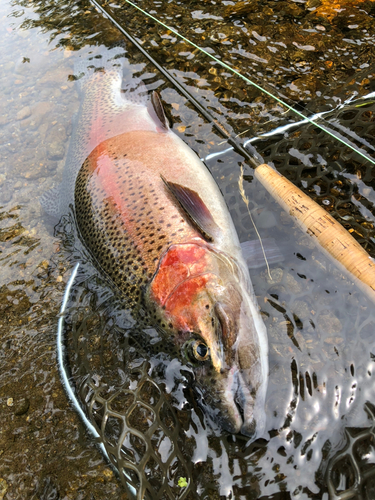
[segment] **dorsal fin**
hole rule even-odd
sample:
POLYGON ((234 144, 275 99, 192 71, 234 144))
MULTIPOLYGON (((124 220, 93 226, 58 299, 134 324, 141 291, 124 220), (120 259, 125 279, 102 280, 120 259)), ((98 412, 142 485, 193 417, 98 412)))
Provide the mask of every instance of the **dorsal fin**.
POLYGON ((162 175, 161 177, 169 191, 173 196, 194 225, 202 235, 206 241, 213 242, 220 229, 214 220, 211 213, 199 195, 199 194, 189 188, 183 186, 176 183, 168 182, 162 175))
POLYGON ((163 130, 168 131, 170 127, 164 111, 164 109, 158 93, 154 90, 151 95, 151 99, 152 109, 148 107, 150 115, 155 119, 155 116, 152 115, 155 114, 157 119, 160 123, 159 123, 163 130))

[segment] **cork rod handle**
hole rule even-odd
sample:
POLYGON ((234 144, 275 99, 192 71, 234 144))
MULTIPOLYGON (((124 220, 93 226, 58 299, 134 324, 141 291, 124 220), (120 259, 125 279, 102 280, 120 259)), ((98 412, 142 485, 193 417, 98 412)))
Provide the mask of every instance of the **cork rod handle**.
POLYGON ((339 268, 347 274, 371 299, 375 301, 375 264, 369 255, 341 224, 332 217, 325 210, 312 200, 291 182, 267 164, 261 164, 255 170, 255 176, 286 212, 290 214, 297 224, 315 240, 339 268))

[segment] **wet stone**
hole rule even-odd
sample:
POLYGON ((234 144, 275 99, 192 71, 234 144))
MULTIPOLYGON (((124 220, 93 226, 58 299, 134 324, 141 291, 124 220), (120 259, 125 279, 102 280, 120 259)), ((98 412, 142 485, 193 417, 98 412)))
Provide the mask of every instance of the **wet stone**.
POLYGON ((339 333, 342 329, 342 325, 339 319, 334 315, 332 311, 326 310, 320 314, 317 322, 320 329, 324 332, 330 334, 339 333))
POLYGON ((29 106, 26 106, 19 111, 16 116, 17 120, 23 120, 31 116, 31 110, 29 106))
POLYGON ((298 283, 295 279, 294 277, 289 274, 287 274, 286 281, 288 288, 289 291, 296 294, 301 292, 303 288, 302 284, 298 283))
POLYGON ((20 398, 15 401, 14 406, 14 414, 18 416, 25 415, 28 411, 30 406, 30 402, 28 398, 20 398))
POLYGON ((65 152, 66 132, 64 127, 60 125, 61 126, 54 127, 46 139, 47 149, 48 158, 52 160, 61 160, 64 156, 65 152))
POLYGON ((12 198, 12 193, 9 187, 10 186, 4 185, 1 191, 0 198, 1 202, 4 203, 8 203, 12 198))
POLYGON ((267 273, 267 278, 266 278, 268 283, 280 283, 282 279, 283 275, 283 271, 281 268, 271 269, 271 280, 268 275, 267 273))
POLYGON ((305 247, 305 248, 314 249, 316 245, 315 244, 313 240, 310 236, 303 236, 298 239, 298 245, 305 247))
POLYGON ((50 172, 55 172, 59 164, 57 161, 49 161, 47 164, 47 170, 50 172))
POLYGON ((0 126, 3 126, 7 124, 11 121, 11 117, 9 115, 3 114, 0 117, 0 126))
POLYGON ((41 176, 42 168, 43 168, 42 165, 32 165, 31 170, 30 170, 23 176, 27 179, 36 179, 40 177, 41 176))
POLYGON ((44 116, 47 112, 48 113, 52 110, 53 104, 47 101, 45 101, 37 103, 33 109, 33 114, 37 116, 40 115, 44 116))
POLYGON ((286 281, 288 291, 292 293, 299 293, 302 291, 302 287, 295 279, 295 278, 288 273, 284 273, 284 270, 280 268, 276 268, 271 270, 271 279, 268 274, 269 273, 264 273, 266 279, 269 284, 274 284, 283 282, 284 284, 286 281))
POLYGON ((0 500, 3 500, 6 494, 8 489, 8 485, 4 478, 0 478, 0 500))
POLYGON ((321 2, 320 0, 307 0, 306 5, 306 6, 308 9, 312 9, 316 8, 320 6, 321 2))
POLYGON ((292 305, 291 309, 293 313, 297 315, 300 319, 308 319, 311 315, 311 311, 308 304, 305 302, 301 300, 296 300, 292 305))

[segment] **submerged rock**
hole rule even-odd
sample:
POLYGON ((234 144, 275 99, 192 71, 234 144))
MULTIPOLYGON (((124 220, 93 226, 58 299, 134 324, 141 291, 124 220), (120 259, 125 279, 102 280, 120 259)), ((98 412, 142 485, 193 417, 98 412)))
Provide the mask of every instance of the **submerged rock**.
POLYGON ((29 106, 26 106, 19 111, 16 116, 17 120, 23 120, 27 118, 31 115, 31 110, 29 106))
POLYGON ((0 500, 3 500, 8 489, 8 486, 6 481, 5 480, 5 479, 0 478, 0 500))

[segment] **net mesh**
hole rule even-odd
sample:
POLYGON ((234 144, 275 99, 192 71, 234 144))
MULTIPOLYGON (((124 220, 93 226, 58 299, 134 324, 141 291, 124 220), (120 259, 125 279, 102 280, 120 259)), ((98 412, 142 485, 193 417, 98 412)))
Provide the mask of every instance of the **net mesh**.
MULTIPOLYGON (((78 242, 70 218, 64 218, 57 228, 72 263, 78 260, 84 263, 75 281, 64 318, 64 336, 67 349, 64 369, 69 372, 70 382, 88 419, 95 428, 111 462, 130 496, 148 499, 181 499, 260 498, 266 494, 277 500, 290 499, 290 493, 302 491, 310 498, 321 498, 325 490, 335 499, 355 498, 359 500, 373 498, 375 467, 373 458, 374 410, 368 402, 365 409, 369 418, 359 430, 337 423, 343 430, 337 443, 329 439, 329 428, 322 432, 324 418, 340 415, 340 399, 355 399, 355 383, 373 386, 372 373, 366 372, 366 362, 354 364, 337 365, 337 358, 364 360, 369 357, 375 323, 371 307, 350 282, 332 270, 332 265, 320 260, 320 270, 312 281, 306 278, 302 260, 293 261, 293 274, 280 267, 272 270, 273 282, 268 282, 264 270, 253 275, 254 285, 268 301, 260 302, 273 349, 270 353, 271 370, 268 413, 278 415, 272 423, 269 442, 262 439, 250 444, 247 438, 224 433, 207 420, 197 403, 192 386, 193 374, 168 353, 154 347, 158 333, 151 329, 142 330, 113 294, 107 283, 95 273, 78 242), (316 472, 310 483, 303 480, 295 471, 305 471, 306 464, 316 472), (325 289, 339 289, 348 301, 330 298, 323 293, 325 289), (325 410, 316 406, 316 399, 323 395, 328 393, 325 410), (334 333, 336 320, 345 327, 340 335, 334 333), (320 371, 333 380, 325 385, 320 371), (297 287, 300 276, 305 279, 303 289, 297 287), (327 311, 331 307, 336 314, 329 319, 327 311), (309 342, 315 347, 309 351, 309 342)), ((274 163, 281 172, 303 189, 342 223, 374 255, 374 230, 365 210, 373 214, 372 203, 360 192, 373 186, 373 168, 344 147, 334 144, 312 126, 304 126, 284 136, 274 136, 259 140, 255 145, 267 161, 274 163)), ((241 239, 253 237, 254 231, 238 190, 236 165, 220 161, 211 167, 230 208, 241 239)), ((370 141, 375 132, 373 103, 357 109, 358 103, 337 112, 335 120, 361 134, 362 139, 370 141)), ((255 191, 249 194, 253 210, 259 210, 262 195, 255 191)), ((281 233, 292 235, 297 230, 281 217, 281 233)), ((300 248, 305 260, 309 256, 314 260, 315 250, 307 245, 300 248)), ((359 400, 358 413, 363 407, 363 403, 374 396, 370 390, 359 400)))
MULTIPOLYGON (((260 139, 253 143, 267 162, 272 162, 278 171, 307 193, 343 225, 373 256, 375 252, 373 223, 363 216, 368 210, 373 217, 375 213, 373 203, 367 196, 374 187, 375 172, 374 165, 341 143, 334 140, 323 131, 310 124, 304 124, 287 134, 278 135, 265 139, 260 139)), ((327 115, 325 120, 320 123, 349 142, 375 161, 375 150, 373 146, 375 134, 375 105, 373 101, 364 100, 349 104, 327 115)))
POLYGON ((375 473, 373 460, 375 452, 375 413, 373 405, 367 403, 364 408, 368 415, 371 425, 368 429, 345 429, 345 446, 332 457, 328 465, 327 472, 327 483, 331 500, 344 500, 348 499, 369 500, 375 497, 375 473))

